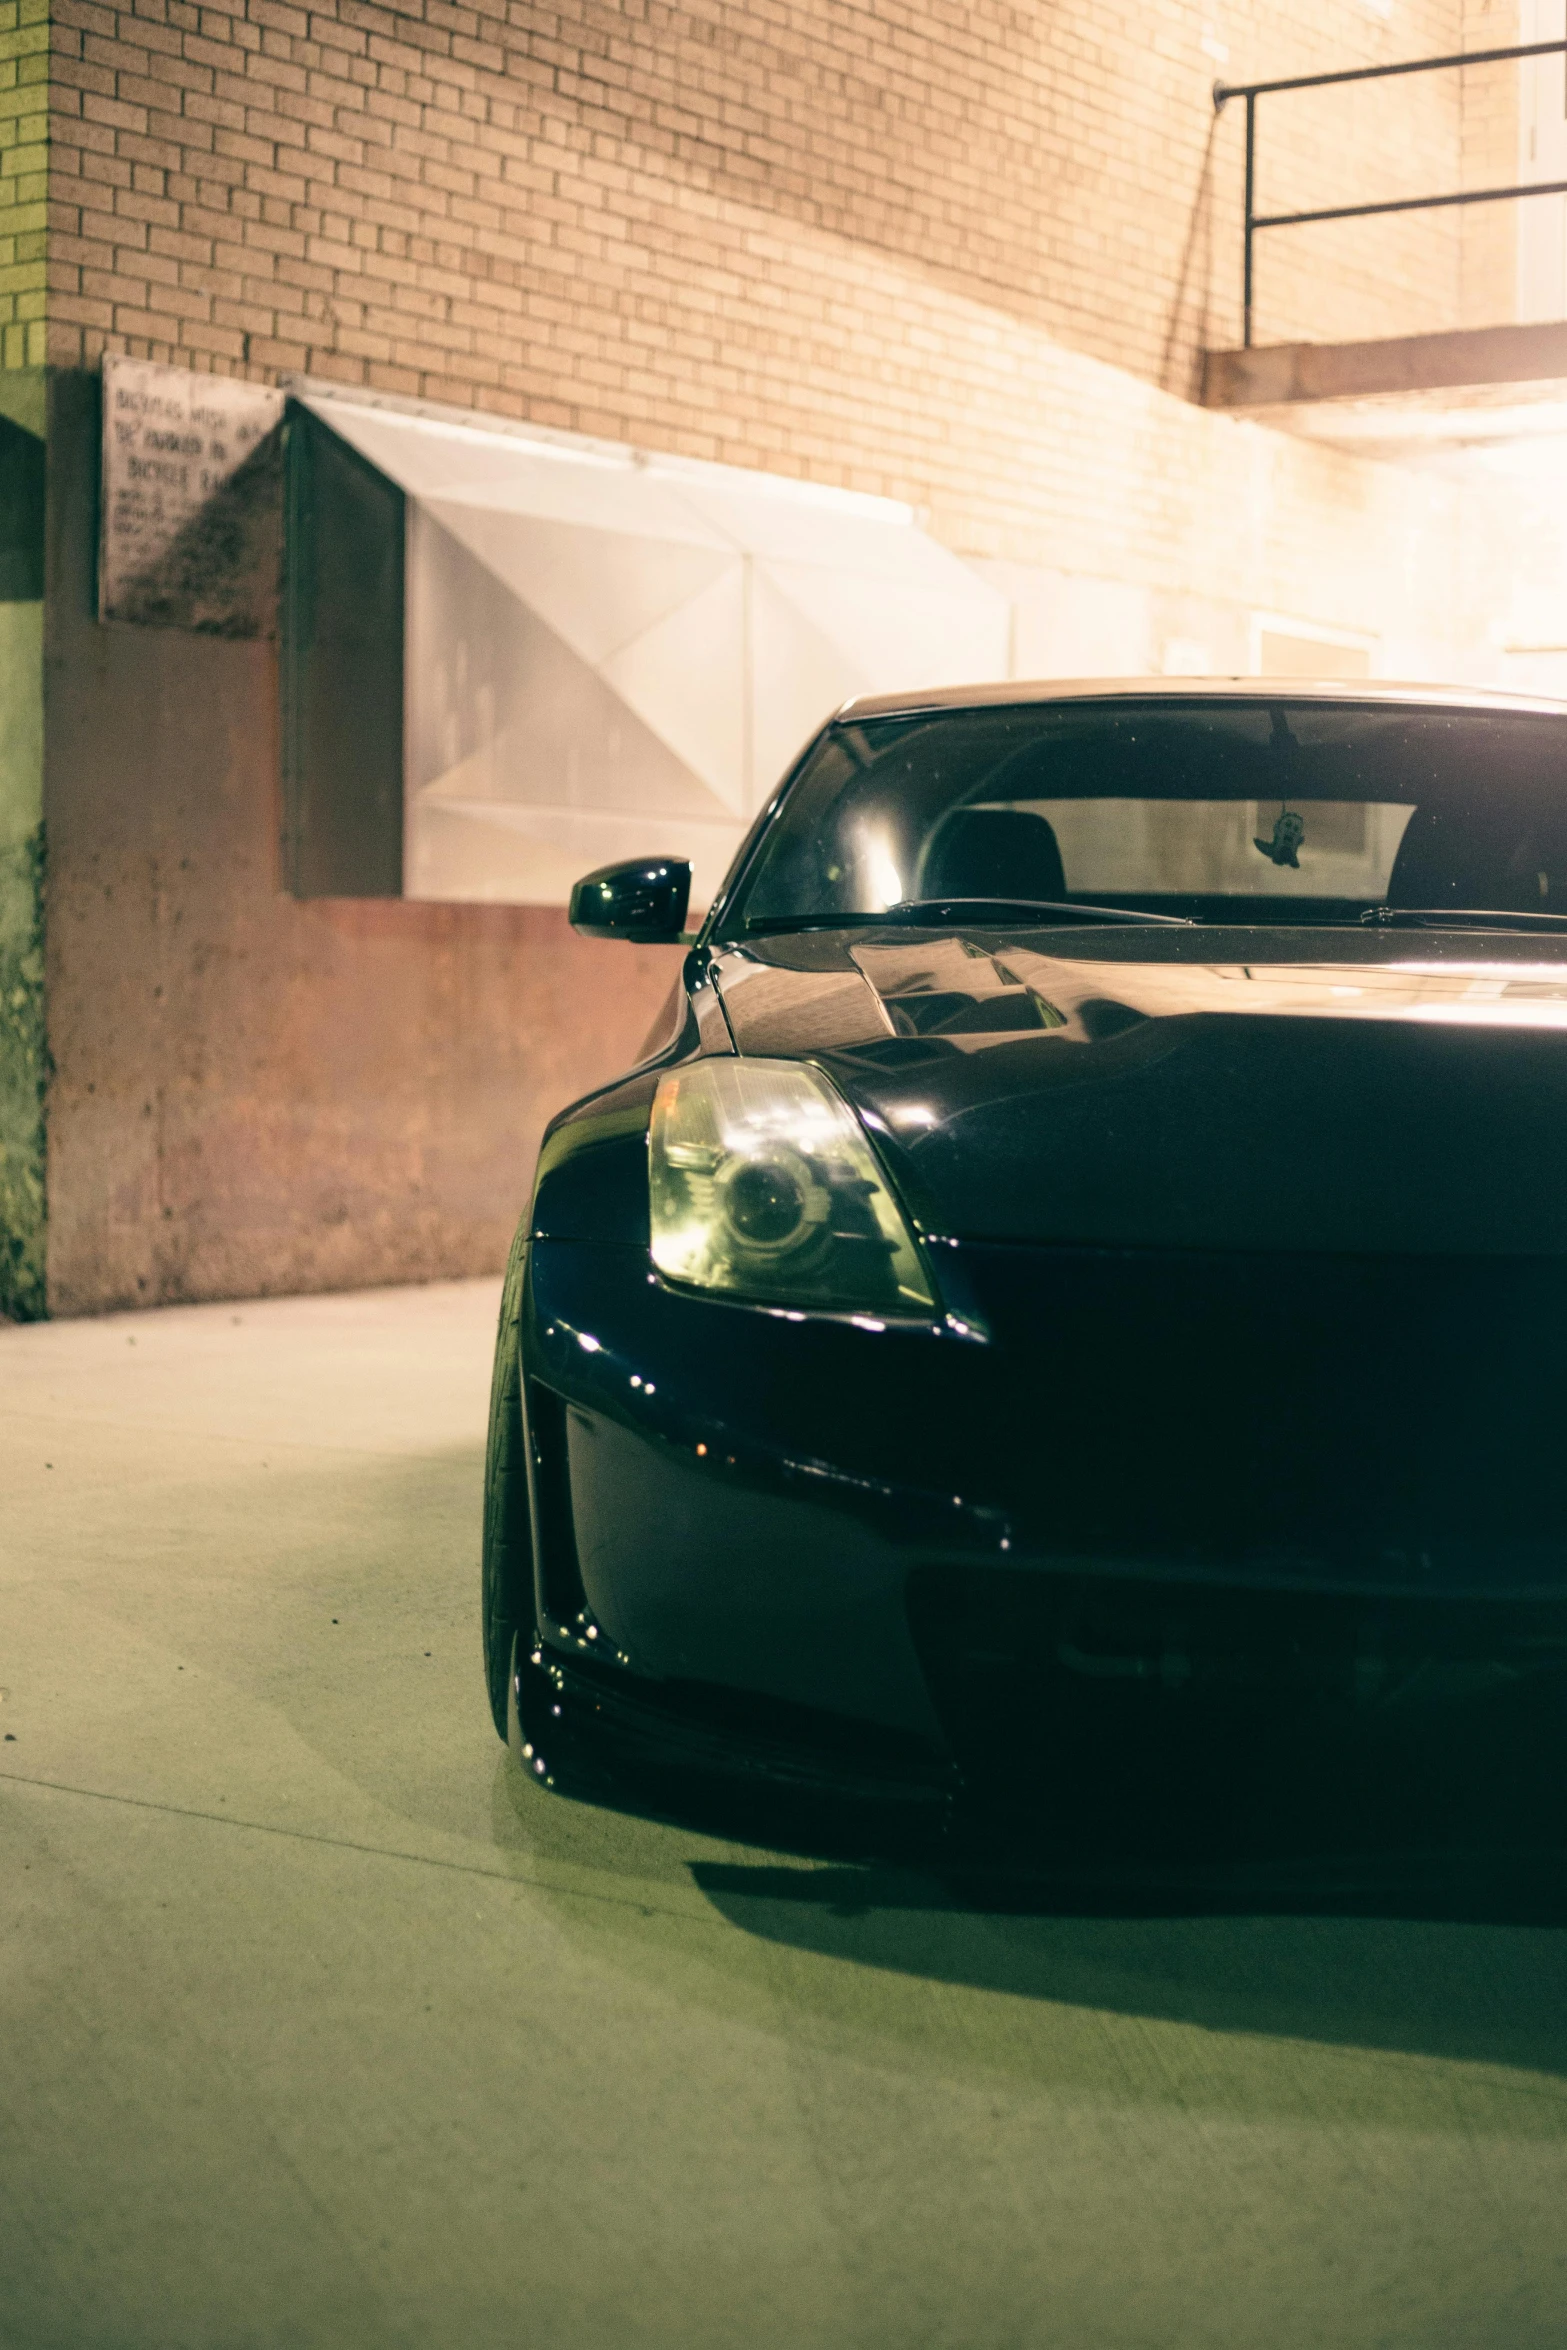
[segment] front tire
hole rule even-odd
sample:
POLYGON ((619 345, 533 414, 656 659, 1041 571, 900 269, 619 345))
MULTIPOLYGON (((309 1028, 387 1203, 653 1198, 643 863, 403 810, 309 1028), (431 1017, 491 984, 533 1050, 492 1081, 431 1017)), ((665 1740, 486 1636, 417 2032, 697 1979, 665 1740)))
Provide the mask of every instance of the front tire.
POLYGON ((493 1374, 485 1468, 481 1579, 481 1625, 486 1685, 494 1727, 504 1743, 508 1734, 508 1691, 514 1644, 520 1637, 530 1648, 534 1640, 533 1547, 522 1407, 520 1345, 525 1252, 520 1235, 510 1258, 503 1288, 493 1374))

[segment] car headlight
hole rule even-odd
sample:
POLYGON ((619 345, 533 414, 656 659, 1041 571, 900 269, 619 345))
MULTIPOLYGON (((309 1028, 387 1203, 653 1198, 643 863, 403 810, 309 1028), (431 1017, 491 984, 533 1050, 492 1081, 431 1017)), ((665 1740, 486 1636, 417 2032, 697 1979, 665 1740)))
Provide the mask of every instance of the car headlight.
POLYGON ((714 1058, 666 1074, 657 1088, 650 1129, 651 1247, 656 1266, 673 1280, 785 1306, 888 1313, 935 1312, 936 1297, 911 1233, 852 1111, 817 1070, 792 1062, 714 1058))

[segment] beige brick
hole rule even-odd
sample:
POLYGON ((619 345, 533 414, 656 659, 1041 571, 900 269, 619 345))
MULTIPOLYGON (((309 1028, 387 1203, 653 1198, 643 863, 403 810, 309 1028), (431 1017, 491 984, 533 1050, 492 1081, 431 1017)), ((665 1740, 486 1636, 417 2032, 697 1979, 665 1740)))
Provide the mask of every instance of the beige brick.
MULTIPOLYGON (((1218 519, 1198 515, 1197 457, 1177 463, 1141 512, 1128 516, 1111 452, 1062 389, 1062 349, 1123 372, 1105 383, 1189 389, 1200 347, 1238 336, 1240 161, 1237 109, 1214 122, 1201 27, 1222 15, 1236 80, 1469 46, 1496 17, 1474 0, 1402 0, 1392 31, 1347 0, 1284 11, 1275 0, 1058 0, 1026 12, 988 0, 592 0, 288 4, 286 0, 143 0, 119 12, 87 0, 0 0, 0 271, 0 304, 48 299, 48 328, 10 308, 0 316, 0 354, 41 345, 61 364, 119 346, 260 376, 304 366, 328 376, 901 495, 931 508, 957 543, 1038 562, 1064 541, 1150 576, 1197 559, 1234 571, 1218 519), (44 232, 44 71, 53 213, 46 256, 21 242, 44 232)), ((1512 297, 1504 216, 1476 211, 1270 234, 1258 242, 1259 332, 1269 339, 1385 332, 1481 320, 1512 297)), ((1504 69, 1263 103, 1261 147, 1268 200, 1299 205, 1509 175, 1517 148, 1516 86, 1504 69)), ((1292 506, 1269 529, 1317 548, 1368 476, 1314 455, 1289 460, 1292 506), (1315 518, 1300 484, 1339 484, 1315 518)))

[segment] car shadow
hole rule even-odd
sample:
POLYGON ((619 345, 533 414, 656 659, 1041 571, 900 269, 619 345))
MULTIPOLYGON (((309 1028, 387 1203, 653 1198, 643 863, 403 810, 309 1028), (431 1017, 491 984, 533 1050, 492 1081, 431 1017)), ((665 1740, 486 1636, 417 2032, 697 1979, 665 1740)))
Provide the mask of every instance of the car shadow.
POLYGON ((1530 2127, 1567 2135, 1567 2039, 1567 1866, 1557 1774, 1492 1767, 1463 1775, 1463 1800, 1434 1771, 1426 1787, 1379 1788, 1363 1781, 1325 1795, 1320 1759, 1227 1805, 1199 1811, 1178 1802, 1175 1780, 1160 1803, 1080 1805, 1070 1845, 1047 1840, 1036 1809, 1022 1803, 958 1813, 796 1798, 720 1780, 599 1768, 555 1782, 598 1814, 661 1823, 714 1841, 684 1872, 719 1917, 754 1942, 879 1973, 1196 2031, 1501 2068, 1529 2076, 1530 2127))
POLYGON ((1246 2034, 1524 2069, 1567 2078, 1567 1865, 1560 1851, 1516 1849, 1503 1854, 1433 1848, 1416 1853, 1243 1860, 1169 1869, 1152 1862, 1104 1870, 995 1862, 914 1868, 877 1863, 814 1866, 693 1861, 689 1874, 716 1910, 737 1929, 776 1945, 927 1980, 1226 2034, 1246 2034))

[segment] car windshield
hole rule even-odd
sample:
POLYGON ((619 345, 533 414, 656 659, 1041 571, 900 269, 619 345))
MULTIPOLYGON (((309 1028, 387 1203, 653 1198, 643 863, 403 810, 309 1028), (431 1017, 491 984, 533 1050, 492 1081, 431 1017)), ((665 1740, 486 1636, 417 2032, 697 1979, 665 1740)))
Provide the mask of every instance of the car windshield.
POLYGON ((1352 921, 1372 908, 1488 910, 1567 919, 1567 715, 1281 696, 1125 698, 947 709, 834 723, 815 746, 760 841, 724 926, 732 934, 886 915, 890 909, 956 900, 1094 907, 1239 922, 1352 921))

